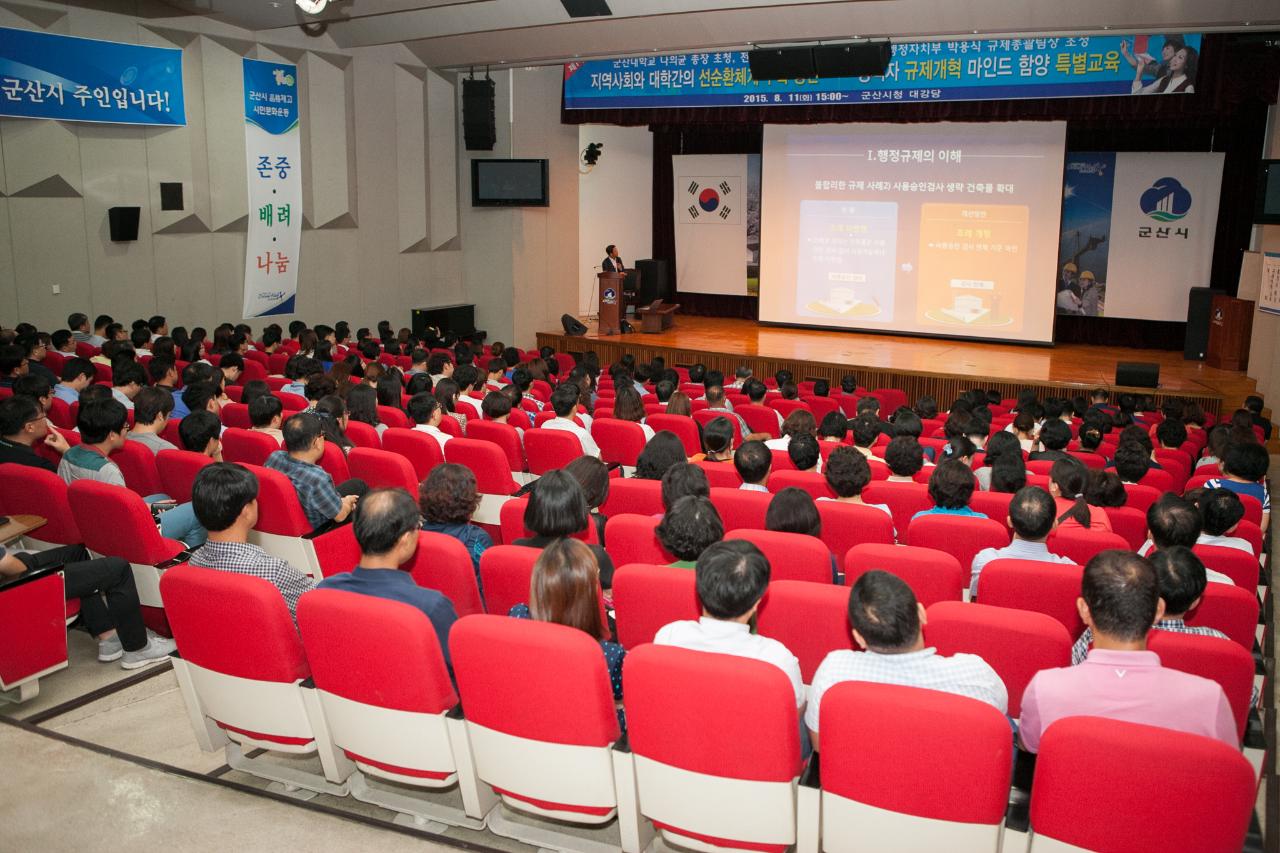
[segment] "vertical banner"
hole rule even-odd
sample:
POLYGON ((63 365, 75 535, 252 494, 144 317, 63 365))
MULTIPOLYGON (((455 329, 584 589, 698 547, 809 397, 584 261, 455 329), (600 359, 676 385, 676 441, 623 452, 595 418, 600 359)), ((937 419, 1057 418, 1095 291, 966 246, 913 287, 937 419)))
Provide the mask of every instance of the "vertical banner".
POLYGON ((248 201, 248 228, 246 252, 244 318, 294 313, 296 297, 302 210, 297 72, 295 65, 243 59, 248 201))
POLYGON ((743 295, 748 294, 748 266, 754 262, 748 247, 748 155, 674 155, 673 159, 675 232, 678 289, 685 292, 743 295))
POLYGON ((1171 321, 1185 321, 1190 287, 1209 286, 1224 158, 1222 153, 1134 153, 1074 153, 1067 155, 1056 306, 1059 313, 1171 321))

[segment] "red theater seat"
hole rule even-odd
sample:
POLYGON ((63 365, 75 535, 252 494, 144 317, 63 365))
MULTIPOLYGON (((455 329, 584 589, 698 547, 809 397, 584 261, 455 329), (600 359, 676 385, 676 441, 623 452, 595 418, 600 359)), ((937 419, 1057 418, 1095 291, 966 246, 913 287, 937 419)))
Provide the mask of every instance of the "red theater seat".
POLYGON ((1068 631, 1073 641, 1084 631, 1084 626, 1075 603, 1080 596, 1083 569, 1080 565, 1050 563, 1025 560, 999 559, 990 562, 983 569, 979 579, 978 598, 982 604, 1039 612, 1057 619, 1068 631))
POLYGON ((663 565, 631 563, 616 569, 613 580, 613 598, 616 614, 618 641, 628 649, 651 642, 659 629, 673 621, 696 620, 701 617, 701 606, 697 597, 695 572, 663 565))
POLYGON ((1185 618, 1185 623, 1190 626, 1204 626, 1220 630, 1247 650, 1251 650, 1255 642, 1260 606, 1256 592, 1235 585, 1219 583, 1208 583, 1199 604, 1185 618))
POLYGON ((765 518, 772 495, 765 493, 747 490, 711 487, 711 499, 720 514, 726 531, 744 528, 763 530, 765 526, 765 518))
POLYGON ((525 450, 531 474, 540 475, 550 470, 561 468, 577 458, 583 455, 582 445, 575 434, 560 430, 535 429, 525 432, 525 450))
POLYGON ((650 515, 622 513, 610 517, 606 523, 605 538, 608 553, 616 566, 631 563, 666 564, 676 561, 677 557, 666 550, 658 539, 655 531, 660 521, 650 515))
POLYGON ((930 548, 952 554, 963 568, 971 567, 977 553, 988 548, 1003 548, 1010 543, 1009 529, 1004 522, 987 519, 941 515, 928 515, 917 518, 910 523, 906 540, 909 545, 930 548))
POLYGON ((750 529, 739 529, 726 532, 725 540, 741 539, 750 542, 759 548, 770 563, 770 581, 787 580, 829 584, 833 581, 831 552, 821 539, 803 534, 750 529))
MULTIPOLYGON (((33 550, 42 550, 63 545, 82 544, 84 540, 67 496, 67 487, 64 481, 54 473, 39 468, 13 463, 0 464, 0 512, 8 515, 33 514, 45 519, 44 525, 23 537, 24 544, 33 550)), ((91 515, 84 518, 84 522, 91 522, 95 518, 91 515)))
POLYGON ((223 433, 221 438, 224 461, 262 466, 270 454, 281 448, 280 444, 269 434, 229 426, 223 433))
POLYGON ((111 454, 110 458, 121 470, 127 487, 141 497, 145 497, 161 493, 163 489, 156 466, 155 455, 148 447, 136 441, 125 441, 122 447, 111 454))
POLYGON ((861 575, 870 570, 883 570, 896 575, 910 586, 919 603, 927 607, 938 601, 961 601, 968 585, 969 567, 962 567, 954 556, 934 549, 878 544, 860 544, 849 550, 844 558, 845 584, 851 587, 861 575))
POLYGON ((592 422, 591 435, 600 448, 602 461, 611 464, 618 464, 626 466, 635 466, 647 440, 643 429, 639 423, 611 418, 597 418, 592 422))
POLYGON ((163 450, 156 454, 155 461, 160 481, 163 486, 163 492, 179 503, 190 502, 193 483, 200 470, 214 461, 204 454, 183 450, 163 450))
POLYGON ((625 513, 645 515, 662 515, 664 511, 660 481, 634 478, 619 478, 610 481, 609 492, 606 500, 599 511, 607 517, 625 513))
POLYGON ((364 447, 356 447, 351 449, 347 457, 348 468, 352 477, 361 479, 371 488, 399 488, 408 491, 416 500, 418 496, 419 481, 412 465, 404 456, 384 450, 364 447))
POLYGON ((1152 629, 1147 638, 1147 648, 1159 656, 1162 666, 1186 672, 1215 681, 1221 686, 1232 709, 1240 739, 1244 738, 1254 684, 1255 665, 1252 655, 1238 644, 1221 638, 1152 629))
POLYGON ((804 683, 810 684, 816 670, 828 653, 838 650, 856 650, 847 616, 848 611, 849 591, 844 587, 790 580, 772 580, 758 612, 757 627, 760 634, 777 640, 798 658, 804 683))
POLYGON ((384 451, 397 454, 408 460, 414 469, 415 476, 419 482, 425 479, 435 466, 444 462, 444 455, 437 440, 433 436, 421 431, 410 429, 389 428, 382 435, 382 447, 384 451))
POLYGON ((1077 564, 1082 566, 1099 553, 1106 550, 1130 550, 1128 542, 1120 535, 1099 530, 1083 529, 1076 527, 1058 527, 1051 532, 1047 540, 1048 549, 1053 553, 1070 559, 1077 564))

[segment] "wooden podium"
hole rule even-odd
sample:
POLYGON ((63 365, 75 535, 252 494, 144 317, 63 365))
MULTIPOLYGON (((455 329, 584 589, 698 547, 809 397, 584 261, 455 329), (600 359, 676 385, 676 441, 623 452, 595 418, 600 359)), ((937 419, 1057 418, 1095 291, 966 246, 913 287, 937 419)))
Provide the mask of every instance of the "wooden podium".
POLYGON ((625 293, 623 287, 625 276, 618 272, 598 272, 598 333, 602 335, 621 334, 621 322, 625 313, 625 293))
POLYGON ((1237 371, 1244 370, 1248 363, 1255 302, 1218 294, 1213 297, 1210 313, 1209 334, 1205 362, 1209 367, 1237 371))

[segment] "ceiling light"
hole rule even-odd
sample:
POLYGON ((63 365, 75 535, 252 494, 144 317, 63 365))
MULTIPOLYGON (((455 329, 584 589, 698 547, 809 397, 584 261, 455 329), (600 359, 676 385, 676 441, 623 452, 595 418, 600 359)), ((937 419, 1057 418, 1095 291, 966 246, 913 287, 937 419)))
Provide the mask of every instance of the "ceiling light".
POLYGON ((330 0, 295 0, 296 6, 306 14, 317 15, 323 12, 330 0))

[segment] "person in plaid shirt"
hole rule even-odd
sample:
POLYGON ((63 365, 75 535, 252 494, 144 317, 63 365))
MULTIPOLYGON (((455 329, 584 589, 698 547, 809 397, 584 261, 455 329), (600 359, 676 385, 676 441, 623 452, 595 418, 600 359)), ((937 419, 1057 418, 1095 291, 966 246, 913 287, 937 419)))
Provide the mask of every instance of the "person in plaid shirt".
POLYGON ((339 486, 334 485, 333 477, 318 464, 324 453, 325 439, 318 415, 303 412, 292 416, 283 425, 285 449, 273 452, 265 462, 265 466, 286 475, 294 486, 305 515, 315 531, 347 520, 359 499, 367 490, 366 484, 358 479, 347 480, 339 486))
MULTIPOLYGON (((1186 614, 1198 605, 1207 585, 1206 569, 1202 561, 1188 547, 1174 546, 1156 552, 1149 560, 1156 572, 1161 599, 1164 603, 1164 613, 1153 625, 1154 629, 1229 639, 1222 631, 1206 626, 1187 626, 1184 620, 1186 614)), ((1072 648, 1072 665, 1078 665, 1085 660, 1093 640, 1093 630, 1087 627, 1072 648)))
POLYGON ((258 520, 258 481, 247 468, 235 463, 217 462, 202 468, 192 486, 192 502, 196 516, 209 532, 208 541, 191 555, 189 563, 194 566, 260 577, 268 581, 281 592, 292 618, 296 618, 297 603, 302 594, 314 588, 317 582, 285 561, 268 555, 262 548, 247 543, 248 534, 258 520))

